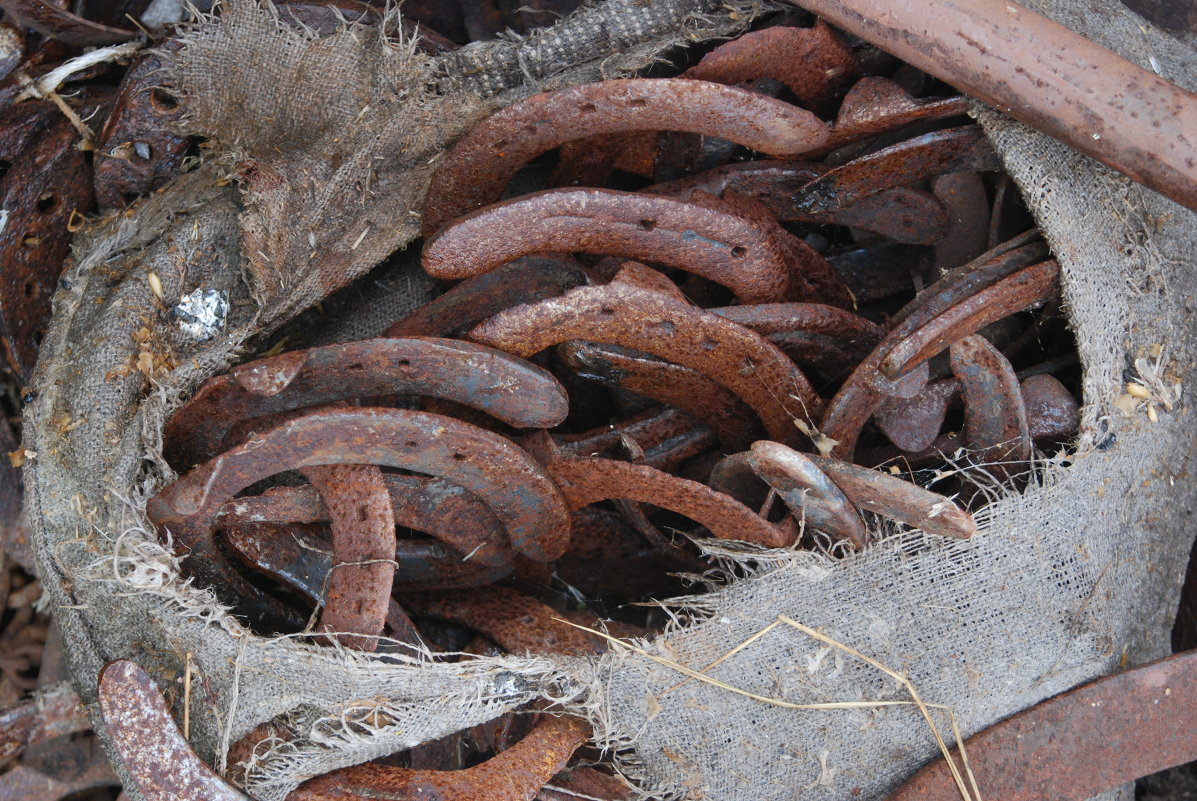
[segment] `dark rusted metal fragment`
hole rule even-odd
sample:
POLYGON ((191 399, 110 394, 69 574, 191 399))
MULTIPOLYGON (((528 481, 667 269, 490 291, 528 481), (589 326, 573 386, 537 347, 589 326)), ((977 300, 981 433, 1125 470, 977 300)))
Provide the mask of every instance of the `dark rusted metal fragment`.
POLYGON ((396 566, 393 561, 395 549, 395 521, 390 497, 379 468, 372 465, 341 464, 308 466, 300 470, 321 495, 330 518, 333 544, 333 559, 318 630, 338 633, 337 639, 342 645, 359 650, 375 651, 385 623, 396 566))
MULTIPOLYGON (((440 542, 402 540, 391 546, 389 558, 397 561, 394 582, 416 589, 433 589, 483 584, 504 578, 513 570, 514 555, 502 524, 485 503, 451 482, 419 476, 387 474, 383 477, 396 524, 432 535, 440 542)), ((239 498, 224 504, 217 525, 227 530, 226 540, 253 565, 304 591, 313 586, 312 599, 319 598, 322 581, 331 568, 330 543, 303 549, 290 533, 278 532, 279 537, 251 536, 246 526, 317 523, 328 520, 330 514, 313 487, 274 487, 259 496, 239 498)))
POLYGON ((620 347, 575 340, 559 346, 558 351, 563 361, 583 377, 605 385, 625 389, 680 409, 691 417, 708 425, 729 449, 738 450, 748 447, 752 440, 758 438, 761 429, 751 410, 735 395, 713 380, 694 370, 620 347))
POLYGON ((945 497, 893 475, 835 459, 811 455, 811 460, 859 507, 936 535, 954 538, 969 538, 975 532, 976 526, 972 516, 945 497))
POLYGON ((531 801, 542 786, 566 764, 573 752, 589 738, 590 726, 578 718, 565 716, 546 716, 526 737, 509 749, 476 766, 458 771, 413 770, 369 764, 341 769, 307 781, 287 797, 287 801, 349 801, 353 799, 473 799, 477 801, 531 801))
POLYGON ((1053 258, 1007 275, 947 308, 896 342, 879 362, 877 369, 889 379, 896 380, 955 342, 995 321, 1042 302, 1058 292, 1059 265, 1053 258))
POLYGON ((85 19, 44 0, 0 0, 0 9, 4 10, 8 18, 49 37, 75 47, 84 47, 117 43, 136 38, 137 31, 116 28, 85 19))
POLYGON ((440 337, 456 336, 484 319, 508 308, 557 296, 570 289, 587 283, 585 275, 577 264, 564 257, 528 256, 503 265, 494 270, 463 281, 391 325, 385 332, 385 337, 402 337, 417 336, 440 337))
POLYGON ((425 242, 422 259, 424 270, 437 279, 465 279, 491 270, 508 261, 536 252, 568 251, 593 253, 655 262, 696 274, 730 288, 743 303, 788 300, 790 281, 780 246, 764 231, 738 216, 671 198, 601 189, 552 189, 508 200, 457 219, 425 242))
POLYGON ((1021 382, 1020 389, 1026 411, 1030 436, 1034 440, 1060 440, 1075 434, 1080 424, 1080 406, 1070 391, 1057 379, 1050 375, 1040 374, 1028 377, 1021 382))
MULTIPOLYGON (((1080 801, 1158 771, 1197 759, 1197 733, 1191 723, 1197 719, 1197 651, 1187 651, 1116 675, 1105 677, 1044 701, 965 740, 969 766, 987 797, 1012 801, 1080 801)), ((891 795, 887 801, 954 801, 961 796, 943 758, 923 768, 891 795)))
POLYGON ((90 728, 90 723, 77 695, 69 683, 64 682, 41 689, 32 697, 0 712, 0 761, 19 755, 27 746, 53 738, 84 731, 90 728))
POLYGON ((777 492, 797 519, 838 539, 846 539, 858 548, 866 546, 868 539, 862 518, 838 486, 827 477, 809 457, 776 442, 760 441, 753 445, 745 460, 755 473, 777 492))
POLYGON ((935 246, 935 265, 942 271, 954 269, 980 256, 987 248, 986 225, 989 209, 988 196, 981 177, 976 172, 958 172, 936 177, 931 182, 931 192, 943 205, 947 213, 949 225, 947 233, 935 246))
MULTIPOLYGON (((140 57, 123 78, 111 111, 98 139, 94 164, 94 185, 97 201, 102 207, 117 208, 125 206, 136 196, 146 194, 167 182, 179 169, 189 147, 189 139, 172 133, 171 127, 183 117, 186 110, 163 83, 162 69, 166 66, 161 55, 150 53, 140 57)), ((170 50, 173 42, 160 46, 170 50)))
POLYGON ((564 622, 560 613, 538 600, 506 587, 491 586, 476 589, 468 593, 404 593, 401 598, 404 605, 413 615, 457 622, 485 635, 510 653, 553 653, 578 655, 604 651, 606 643, 602 638, 585 632, 564 622))
POLYGON ((794 93, 803 107, 820 112, 833 97, 835 92, 859 74, 855 56, 831 28, 820 20, 811 28, 799 28, 778 25, 746 33, 717 47, 684 73, 685 78, 731 85, 767 78, 778 80, 794 93))
POLYGON ((692 519, 707 528, 714 537, 747 541, 767 547, 784 547, 792 544, 792 537, 732 498, 697 482, 679 478, 647 466, 600 458, 565 458, 551 462, 547 469, 560 486, 571 509, 575 510, 603 500, 626 499, 660 506, 692 519))
POLYGON ((626 79, 571 87, 535 96, 501 110, 475 127, 455 145, 433 175, 424 209, 423 232, 426 237, 451 220, 497 200, 513 174, 538 155, 573 139, 608 133, 643 130, 677 130, 719 137, 779 157, 817 147, 827 139, 827 126, 806 110, 751 92, 707 82, 678 79, 626 79))
POLYGON ((952 371, 958 381, 965 408, 964 443, 974 451, 973 456, 986 470, 1001 480, 1021 471, 1030 456, 1032 447, 1027 412, 1017 377, 1008 360, 991 344, 981 336, 969 336, 950 346, 950 362, 952 371))
POLYGON ((475 408, 517 427, 551 427, 563 421, 569 408, 564 390, 547 371, 497 350, 463 341, 415 337, 398 339, 374 339, 291 352, 245 364, 206 382, 169 420, 164 431, 164 453, 174 466, 189 466, 215 454, 230 431, 244 419, 357 397, 410 393, 446 399, 475 408))
POLYGON ((1197 165, 1191 131, 1197 130, 1197 96, 1109 51, 1097 43, 1019 4, 994 0, 963 0, 935 7, 935 23, 930 25, 925 4, 895 4, 879 14, 872 0, 793 0, 796 4, 857 35, 935 77, 1106 164, 1191 209, 1197 209, 1197 165))
POLYGON ((600 287, 581 287, 556 298, 503 312, 475 327, 468 338, 526 357, 570 339, 592 340, 641 350, 701 372, 739 396, 758 415, 771 437, 783 441, 797 439, 793 420, 807 418, 821 409, 821 402, 800 370, 776 347, 744 327, 661 294, 621 284, 600 287))
MULTIPOLYGON (((29 381, 51 309, 51 298, 72 238, 67 226, 73 213, 90 211, 93 201, 90 170, 85 153, 74 147, 79 136, 66 118, 52 119, 37 135, 34 121, 20 129, 33 140, 17 154, 1 156, 14 164, 0 180, 0 203, 5 223, 0 229, 0 253, 4 254, 4 279, 0 287, 0 338, 6 362, 23 383, 29 381)), ((93 103, 81 110, 84 114, 97 106, 93 103)))
POLYGON ((185 563, 196 576, 218 589, 227 575, 211 537, 222 505, 243 488, 283 470, 325 464, 379 464, 443 477, 485 501, 506 527, 513 548, 535 560, 548 561, 562 554, 568 545, 568 513, 556 486, 530 457, 503 438, 451 418, 421 412, 383 409, 324 409, 290 420, 188 472, 149 501, 148 516, 175 537, 176 546, 188 553, 185 563))
POLYGON ((249 801, 248 797, 228 784, 196 755, 173 720, 159 690, 146 672, 130 660, 117 660, 106 665, 100 672, 98 693, 99 705, 111 744, 140 797, 148 801, 249 801))
POLYGON ((663 470, 669 470, 685 460, 696 456, 714 446, 716 439, 713 432, 677 408, 667 408, 646 412, 618 423, 571 437, 562 437, 557 441, 561 452, 574 456, 598 456, 628 441, 634 442, 644 454, 642 463, 663 470))
POLYGON ((885 78, 870 76, 861 79, 850 89, 843 99, 825 149, 837 148, 847 144, 894 131, 916 121, 930 121, 965 115, 968 110, 968 100, 962 97, 927 100, 916 100, 895 82, 885 78))
POLYGON ((796 209, 801 213, 814 214, 847 207, 881 191, 907 185, 946 173, 998 170, 1002 166, 991 144, 978 126, 971 125, 922 135, 858 158, 823 175, 798 191, 793 198, 796 209))
POLYGON ((762 160, 728 164, 697 174, 650 186, 640 191, 684 199, 697 189, 719 197, 730 191, 750 197, 764 206, 776 220, 843 225, 875 233, 897 242, 930 245, 943 237, 947 226, 944 210, 936 200, 919 191, 903 187, 887 189, 868 196, 850 206, 811 213, 797 209, 791 199, 804 187, 830 170, 824 163, 762 160))
POLYGON ((913 398, 887 398, 876 409, 873 419, 877 426, 894 445, 905 451, 920 451, 931 446, 943 425, 951 399, 959 394, 959 384, 953 380, 931 382, 925 389, 913 398))
MULTIPOLYGON (((912 397, 921 392, 927 377, 926 358, 939 351, 928 345, 926 337, 911 341, 910 336, 926 326, 928 332, 942 332, 943 328, 929 326, 947 317, 947 313, 958 309, 968 321, 979 321, 977 328, 994 320, 994 292, 988 296, 987 305, 975 303, 976 298, 1031 265, 1038 277, 1044 270, 1034 264, 1046 254, 1046 246, 1030 231, 986 253, 929 287, 895 315, 892 328, 866 359, 859 363, 826 408, 820 426, 824 435, 835 441, 833 456, 849 459, 854 451, 861 428, 886 397, 912 397), (925 348, 931 351, 921 360, 908 360, 904 365, 909 371, 894 382, 881 369, 882 363, 893 354, 896 347, 904 344, 919 352, 925 348)), ((953 325, 961 338, 976 330, 953 325)), ((941 342, 940 350, 951 342, 941 342)), ((1031 287, 1036 288, 1038 283, 1032 280, 1031 287)), ((1004 297, 1001 289, 996 294, 1004 297)))

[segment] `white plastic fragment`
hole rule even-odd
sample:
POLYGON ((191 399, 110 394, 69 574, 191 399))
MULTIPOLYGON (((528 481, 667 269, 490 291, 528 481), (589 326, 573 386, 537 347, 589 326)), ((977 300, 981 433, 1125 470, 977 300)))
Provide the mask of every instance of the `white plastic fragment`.
POLYGON ((227 294, 223 291, 198 288, 192 292, 183 296, 178 304, 174 307, 173 312, 183 333, 197 340, 204 341, 212 338, 224 327, 229 309, 227 294))

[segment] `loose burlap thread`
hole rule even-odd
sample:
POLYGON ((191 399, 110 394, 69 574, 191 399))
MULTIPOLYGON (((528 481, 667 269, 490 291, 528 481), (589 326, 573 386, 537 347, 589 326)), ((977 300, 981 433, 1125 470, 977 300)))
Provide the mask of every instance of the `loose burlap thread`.
MULTIPOLYGON (((211 593, 180 578, 176 559, 143 517, 144 498, 173 477, 159 455, 162 419, 202 380, 237 360, 252 339, 353 280, 415 236, 424 188, 443 149, 488 111, 543 88, 635 72, 686 40, 732 35, 754 17, 753 4, 615 1, 593 7, 526 41, 510 39, 436 59, 359 24, 323 39, 282 26, 270 9, 240 0, 191 30, 166 77, 191 110, 189 129, 215 138, 217 155, 126 215, 100 222, 83 237, 62 282, 26 416, 28 502, 40 574, 61 629, 76 686, 94 711, 95 676, 105 660, 130 656, 167 683, 192 662, 192 741, 222 770, 228 746, 257 724, 283 715, 296 738, 266 745, 250 767, 248 790, 258 798, 279 799, 309 776, 416 745, 545 697, 592 719, 598 738, 640 788, 663 795, 712 799, 880 796, 936 752, 929 733, 910 707, 786 710, 692 679, 617 645, 598 658, 498 657, 450 663, 422 654, 377 656, 254 635, 225 613, 211 593), (219 336, 199 343, 182 336, 168 308, 196 287, 227 292, 232 310, 219 336), (158 275, 166 301, 151 292, 148 273, 158 275)), ((731 560, 725 581, 705 594, 669 603, 676 618, 666 633, 638 646, 666 660, 700 670, 785 614, 907 675, 927 701, 948 704, 968 733, 1089 678, 1163 655, 1191 540, 1193 421, 1184 397, 1197 351, 1192 323, 1197 216, 990 110, 977 112, 1061 262, 1063 291, 1084 369, 1082 431, 1067 455, 1045 455, 1030 488, 1001 494, 978 514, 980 529, 970 542, 949 542, 904 530, 849 558, 775 551, 731 560), (1129 378, 1149 387, 1159 422, 1121 396, 1129 378)), ((878 671, 789 627, 778 627, 710 671, 721 683, 792 703, 903 700, 904 692, 878 671)), ((1032 5, 1189 89, 1197 88, 1194 51, 1109 0, 1078 4, 1057 0, 1032 5)))

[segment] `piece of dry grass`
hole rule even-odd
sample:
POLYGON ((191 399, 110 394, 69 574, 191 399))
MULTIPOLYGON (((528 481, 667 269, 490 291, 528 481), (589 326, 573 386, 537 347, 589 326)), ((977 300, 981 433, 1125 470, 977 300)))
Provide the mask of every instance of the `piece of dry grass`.
POLYGON ((601 631, 564 620, 562 622, 603 638, 612 644, 621 647, 686 676, 684 680, 662 692, 657 698, 674 691, 691 679, 703 682, 762 703, 789 709, 810 710, 864 709, 891 706, 915 706, 926 722, 947 765, 963 801, 982 801, 982 795, 968 759, 963 737, 953 710, 948 705, 924 702, 914 685, 903 675, 874 659, 827 635, 783 615, 778 615, 776 620, 737 645, 699 671, 657 655, 601 631), (735 655, 782 625, 793 628, 813 639, 851 655, 889 676, 905 689, 911 697, 911 701, 848 701, 799 704, 753 693, 709 676, 706 672, 735 655), (931 714, 933 708, 947 713, 957 746, 959 763, 950 750, 931 714))

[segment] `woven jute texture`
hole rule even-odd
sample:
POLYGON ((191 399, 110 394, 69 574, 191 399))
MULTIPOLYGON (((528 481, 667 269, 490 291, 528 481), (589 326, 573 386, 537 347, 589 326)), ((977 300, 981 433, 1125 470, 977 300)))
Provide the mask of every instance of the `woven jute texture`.
MULTIPOLYGON (((62 281, 26 415, 26 484, 40 576, 64 637, 75 684, 93 711, 96 675, 106 660, 129 656, 166 677, 192 661, 191 733, 198 751, 223 770, 228 747, 258 723, 284 716, 296 738, 264 748, 250 769, 248 790, 261 799, 280 799, 306 778, 451 733, 542 697, 589 717, 627 775, 647 790, 677 797, 744 799, 879 797, 936 752, 928 730, 909 706, 797 710, 733 693, 728 686, 792 704, 905 699, 904 692, 882 673, 789 626, 777 626, 710 671, 724 686, 684 678, 674 667, 617 646, 597 659, 504 657, 445 664, 428 655, 378 656, 253 635, 227 614, 209 591, 181 579, 176 561, 144 517, 144 499, 174 477, 159 455, 163 418, 201 382, 237 360, 250 342, 360 276, 415 237, 428 176, 447 146, 491 110, 545 88, 634 73, 686 42, 736 34, 760 9, 751 3, 616 0, 595 5, 526 40, 512 38, 433 58, 381 29, 352 24, 328 38, 287 27, 270 8, 239 0, 189 30, 168 74, 190 111, 188 130, 213 138, 212 157, 163 192, 85 232, 62 281), (195 288, 226 292, 230 313, 217 336, 199 342, 182 333, 170 309, 195 288), (149 272, 159 276, 165 301, 150 292, 149 272)), ((976 111, 1055 251, 1084 369, 1082 433, 1066 454, 1045 455, 1033 484, 1020 493, 995 493, 972 540, 947 542, 904 530, 845 560, 783 551, 729 560, 725 581, 704 595, 671 601, 676 621, 665 634, 637 646, 669 663, 701 669, 785 615, 907 675, 926 701, 949 705, 967 733, 1087 679, 1164 654, 1192 532, 1194 422, 1183 392, 1194 377, 1197 216, 990 110, 976 111), (1159 422, 1121 396, 1132 378, 1152 392, 1159 422)), ((1053 1, 1032 6, 1190 89, 1197 89, 1197 57, 1181 42, 1155 30, 1113 0, 1053 1)), ((378 292, 383 303, 418 303, 431 285, 415 281, 407 292, 378 292)))

